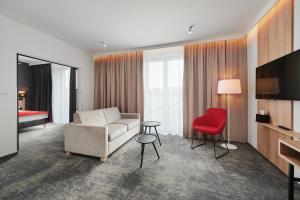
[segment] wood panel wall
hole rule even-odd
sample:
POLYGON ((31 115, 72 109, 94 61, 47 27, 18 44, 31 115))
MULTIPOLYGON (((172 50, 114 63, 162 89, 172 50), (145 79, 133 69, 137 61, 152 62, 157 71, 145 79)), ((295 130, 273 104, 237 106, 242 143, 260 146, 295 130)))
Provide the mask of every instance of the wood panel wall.
POLYGON ((276 59, 285 55, 292 52, 293 48, 293 0, 279 0, 274 6, 261 20, 258 24, 258 67, 266 63, 276 59))
MULTIPOLYGON (((258 24, 257 46, 258 48, 258 66, 260 66, 271 61, 290 53, 293 51, 293 0, 279 0, 274 6, 261 20, 258 24)), ((284 172, 287 173, 287 163, 278 157, 278 139, 286 137, 280 133, 265 127, 262 127, 258 125, 257 134, 258 151, 284 172)), ((277 125, 282 125, 291 128, 293 127, 293 101, 264 100, 257 100, 257 111, 262 110, 269 113, 271 117, 271 123, 277 125)))

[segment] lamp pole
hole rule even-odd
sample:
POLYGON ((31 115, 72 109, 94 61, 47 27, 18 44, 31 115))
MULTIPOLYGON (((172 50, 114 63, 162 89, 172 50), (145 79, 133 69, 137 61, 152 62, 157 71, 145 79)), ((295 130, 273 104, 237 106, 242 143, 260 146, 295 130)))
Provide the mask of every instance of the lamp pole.
MULTIPOLYGON (((227 145, 228 149, 234 150, 237 149, 237 146, 236 146, 232 144, 230 144, 230 97, 228 92, 227 95, 227 123, 228 121, 227 125, 228 124, 227 128, 228 138, 227 137, 228 142, 227 145)), ((226 148, 226 144, 224 142, 221 146, 224 148, 226 148)))

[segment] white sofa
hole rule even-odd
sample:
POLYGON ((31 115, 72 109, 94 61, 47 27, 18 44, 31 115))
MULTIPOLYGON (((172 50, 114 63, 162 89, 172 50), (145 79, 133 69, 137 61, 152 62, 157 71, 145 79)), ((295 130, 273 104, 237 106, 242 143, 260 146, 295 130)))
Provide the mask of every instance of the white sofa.
POLYGON ((120 113, 118 108, 114 107, 113 108, 109 108, 90 111, 75 113, 74 116, 74 122, 69 124, 65 125, 64 130, 64 137, 65 151, 67 154, 74 153, 82 154, 91 156, 100 157, 101 161, 105 161, 111 153, 134 136, 140 132, 140 114, 136 113, 120 113))

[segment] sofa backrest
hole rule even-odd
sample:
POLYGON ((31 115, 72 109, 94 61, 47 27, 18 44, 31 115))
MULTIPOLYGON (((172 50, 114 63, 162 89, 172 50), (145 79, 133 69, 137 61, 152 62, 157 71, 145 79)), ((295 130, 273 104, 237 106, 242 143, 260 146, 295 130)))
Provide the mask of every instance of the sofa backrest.
POLYGON ((121 119, 121 115, 118 108, 116 107, 111 107, 113 108, 108 108, 102 109, 107 122, 108 123, 110 123, 121 119))
POLYGON ((99 110, 86 111, 82 112, 74 113, 74 123, 85 124, 91 125, 104 126, 108 123, 107 122, 103 112, 103 109, 97 109, 99 110))

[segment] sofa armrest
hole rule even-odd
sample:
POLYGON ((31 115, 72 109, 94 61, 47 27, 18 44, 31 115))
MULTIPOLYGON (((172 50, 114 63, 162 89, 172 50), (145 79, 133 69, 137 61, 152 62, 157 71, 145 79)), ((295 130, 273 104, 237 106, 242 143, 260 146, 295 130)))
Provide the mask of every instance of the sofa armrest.
POLYGON ((123 118, 134 119, 139 119, 140 121, 140 114, 138 113, 121 113, 121 117, 123 118))
POLYGON ((77 153, 94 156, 101 157, 107 157, 108 155, 108 128, 106 127, 97 126, 93 125, 79 124, 69 123, 71 124, 66 124, 64 128, 64 135, 65 151, 68 152, 72 152, 77 153))

